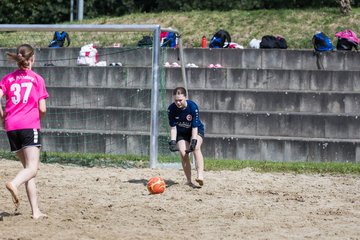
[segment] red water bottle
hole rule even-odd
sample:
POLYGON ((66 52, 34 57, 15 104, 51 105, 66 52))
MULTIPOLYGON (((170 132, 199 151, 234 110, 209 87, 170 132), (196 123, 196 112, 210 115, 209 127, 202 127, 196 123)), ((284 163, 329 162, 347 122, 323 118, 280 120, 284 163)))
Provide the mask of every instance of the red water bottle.
POLYGON ((205 34, 202 38, 202 48, 206 48, 207 46, 205 34))

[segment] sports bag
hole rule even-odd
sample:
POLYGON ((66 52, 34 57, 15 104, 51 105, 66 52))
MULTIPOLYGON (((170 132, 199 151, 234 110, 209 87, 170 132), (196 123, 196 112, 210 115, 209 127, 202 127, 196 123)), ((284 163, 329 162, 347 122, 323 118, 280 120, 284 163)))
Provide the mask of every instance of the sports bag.
POLYGON ((263 36, 261 41, 260 44, 260 48, 267 48, 271 49, 274 48, 283 49, 287 49, 287 43, 284 37, 280 36, 264 35, 266 36, 263 36))
POLYGON ((150 36, 143 36, 143 38, 139 41, 138 42, 138 47, 151 47, 153 43, 153 38, 150 36))
POLYGON ((162 34, 166 36, 163 39, 163 43, 162 41, 161 47, 168 47, 175 48, 177 47, 178 37, 176 33, 172 32, 167 32, 167 35, 166 32, 165 32, 162 34))
POLYGON ((336 46, 337 50, 346 50, 351 51, 353 47, 354 48, 357 50, 358 50, 359 39, 357 37, 356 33, 349 29, 346 29, 342 31, 336 33, 335 36, 338 39, 337 44, 336 46))
POLYGON ((314 50, 318 52, 329 51, 333 50, 334 48, 328 36, 322 32, 318 32, 313 36, 312 41, 314 48, 314 50))
POLYGON ((225 30, 221 29, 220 30, 216 32, 213 36, 210 41, 209 48, 228 48, 230 43, 231 43, 231 37, 229 33, 225 30))
POLYGON ((89 44, 84 46, 82 46, 77 59, 77 65, 90 66, 95 66, 98 61, 98 52, 96 48, 93 44, 89 44))
POLYGON ((53 38, 49 45, 50 48, 59 48, 64 46, 65 41, 67 41, 67 47, 69 46, 71 41, 68 33, 64 31, 60 33, 57 31, 56 31, 53 36, 53 38))

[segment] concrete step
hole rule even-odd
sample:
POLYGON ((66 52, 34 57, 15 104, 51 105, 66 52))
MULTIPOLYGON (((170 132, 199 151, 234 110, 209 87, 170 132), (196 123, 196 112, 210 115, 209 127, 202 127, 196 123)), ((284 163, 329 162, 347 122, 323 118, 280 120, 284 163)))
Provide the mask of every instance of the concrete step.
POLYGON ((74 108, 103 107, 121 107, 144 108, 150 108, 151 104, 151 89, 125 88, 117 88, 73 87, 46 87, 50 97, 48 99, 47 103, 51 106, 70 106, 74 108))
MULTIPOLYGON (((253 90, 216 90, 190 89, 189 93, 189 97, 196 102, 202 110, 218 110, 241 111, 268 111, 330 113, 337 113, 356 114, 360 112, 360 93, 346 92, 316 91, 308 91, 304 92, 298 91, 278 91, 269 90, 265 91, 253 90)), ((68 87, 47 87, 50 97, 48 101, 51 106, 72 106, 81 108, 88 107, 125 107, 150 108, 151 93, 151 89, 119 88, 96 88, 90 87, 86 88, 68 87)), ((162 102, 166 108, 172 101, 172 90, 168 89, 164 95, 160 97, 162 102)))
MULTIPOLYGON (((185 63, 194 63, 202 67, 212 64, 218 63, 226 67, 245 68, 274 69, 318 69, 316 62, 316 57, 311 50, 300 50, 260 49, 214 49, 188 48, 184 50, 184 59, 185 63)), ((98 48, 99 61, 106 61, 108 64, 112 62, 120 62, 128 66, 151 66, 152 58, 152 53, 150 48, 98 48)), ((47 63, 52 63, 57 66, 76 66, 76 60, 81 48, 59 48, 55 49, 49 48, 36 49, 37 61, 35 66, 43 66, 47 63)), ((322 53, 322 62, 326 70, 360 70, 360 61, 358 57, 358 53, 354 51, 334 51, 330 52, 322 53)), ((161 49, 163 62, 179 62, 179 49, 161 49)), ((14 51, 14 49, 0 48, 0 66, 11 66, 5 57, 5 53, 9 51, 14 51)))
MULTIPOLYGON (((284 50, 276 49, 185 49, 184 54, 185 62, 190 62, 204 66, 211 64, 219 63, 225 67, 246 68, 273 69, 299 69, 303 70, 308 69, 318 69, 317 63, 317 59, 312 50, 292 50, 288 49, 284 50)), ((321 61, 325 69, 330 70, 358 70, 360 69, 358 53, 354 51, 335 51, 331 52, 326 52, 321 54, 321 61)), ((178 59, 176 50, 169 49, 167 57, 170 61, 178 59)))
MULTIPOLYGON (((230 137, 226 137, 219 135, 206 134, 202 149, 205 157, 212 158, 223 159, 263 160, 285 162, 298 161, 307 161, 326 162, 335 161, 360 163, 360 145, 359 140, 331 139, 314 138, 314 139, 287 137, 279 138, 263 136, 238 135, 230 137)), ((150 138, 149 133, 128 131, 106 131, 108 132, 94 130, 78 131, 68 131, 48 129, 44 129, 42 134, 43 138, 43 151, 62 152, 77 152, 98 153, 121 154, 133 154, 148 155, 150 138)), ((159 139, 159 154, 169 155, 168 144, 168 136, 165 134, 160 134, 159 139)), ((5 141, 6 137, 3 131, 0 135, 0 149, 8 149, 8 145, 5 141)))
MULTIPOLYGON (((263 112, 245 111, 241 112, 229 111, 205 111, 201 111, 201 117, 206 129, 206 134, 217 134, 225 137, 241 135, 282 137, 319 138, 350 139, 360 139, 360 118, 356 115, 334 114, 326 114, 287 112, 263 112)), ((65 131, 71 130, 126 131, 139 131, 150 132, 150 109, 126 108, 85 108, 79 109, 67 107, 49 107, 47 114, 42 123, 42 127, 46 129, 57 129, 65 131)), ((166 111, 162 110, 162 115, 159 119, 159 130, 165 132, 169 130, 166 111)))
MULTIPOLYGON (((187 84, 190 89, 202 88, 203 89, 216 90, 220 89, 225 90, 264 90, 311 91, 337 91, 360 92, 360 71, 336 71, 302 70, 251 69, 233 68, 213 69, 203 68, 186 68, 187 84)), ((34 69, 37 72, 45 79, 47 86, 82 87, 101 87, 124 88, 147 88, 151 89, 152 83, 151 79, 152 73, 150 67, 39 67, 34 69)), ((183 84, 181 69, 177 68, 165 68, 160 76, 164 76, 165 87, 171 89, 183 84)), ((0 67, 0 75, 2 76, 14 70, 13 68, 5 67, 0 67)))

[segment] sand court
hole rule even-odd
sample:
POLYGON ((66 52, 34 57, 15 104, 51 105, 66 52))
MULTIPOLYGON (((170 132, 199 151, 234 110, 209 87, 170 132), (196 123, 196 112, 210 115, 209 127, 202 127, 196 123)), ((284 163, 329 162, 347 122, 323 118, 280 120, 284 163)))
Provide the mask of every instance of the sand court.
POLYGON ((15 215, 11 195, 4 185, 22 168, 20 162, 1 159, 0 164, 0 177, 1 181, 0 196, 0 239, 216 239, 360 239, 360 176, 277 173, 257 173, 248 168, 240 171, 205 171, 204 187, 195 188, 185 185, 185 178, 181 169, 133 169, 68 166, 56 164, 41 164, 37 179, 40 210, 47 214, 48 218, 37 220, 30 219, 31 212, 24 186, 19 187, 20 207, 15 215), (147 180, 157 175, 164 177, 168 187, 162 195, 149 195, 146 186, 147 180))

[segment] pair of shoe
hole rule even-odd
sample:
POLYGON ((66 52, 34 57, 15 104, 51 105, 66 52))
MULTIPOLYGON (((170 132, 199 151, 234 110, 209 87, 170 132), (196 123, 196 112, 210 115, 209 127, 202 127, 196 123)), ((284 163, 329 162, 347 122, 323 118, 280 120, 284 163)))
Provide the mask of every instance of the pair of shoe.
POLYGON ((171 64, 168 62, 167 61, 164 65, 164 67, 181 67, 181 65, 176 62, 174 62, 171 64))
POLYGON ((197 64, 192 63, 188 63, 186 66, 186 67, 191 68, 197 68, 200 66, 195 65, 197 64))
POLYGON ((112 62, 114 63, 110 63, 109 66, 122 66, 122 63, 120 62, 116 62, 118 63, 112 62))
POLYGON ((95 66, 103 66, 103 67, 107 65, 106 61, 100 61, 96 63, 95 66))
POLYGON ((215 64, 211 64, 207 66, 209 67, 207 68, 222 68, 224 67, 220 64, 217 64, 213 65, 215 64))

